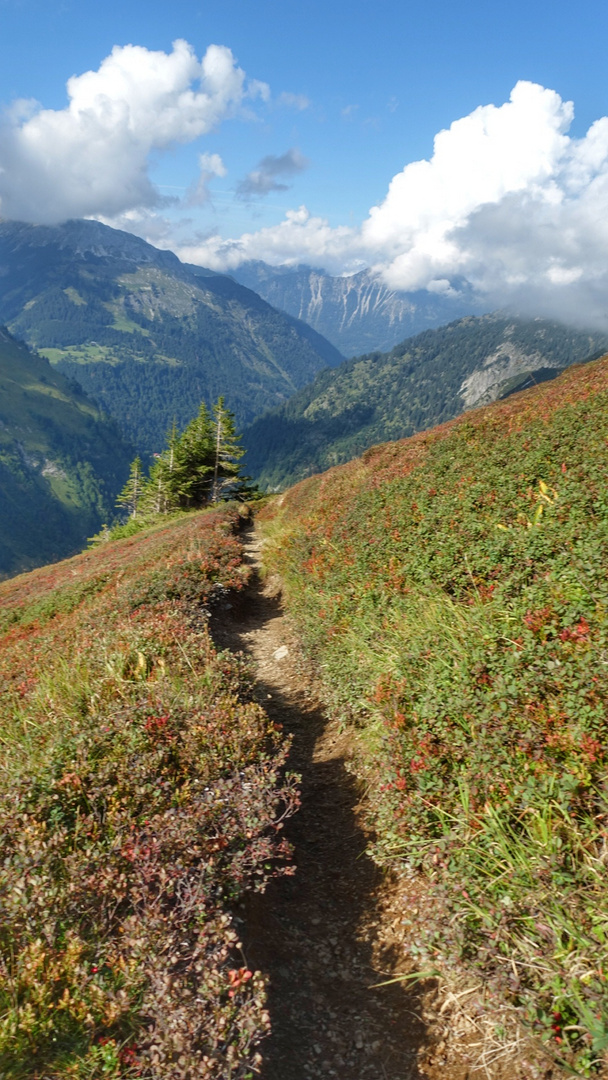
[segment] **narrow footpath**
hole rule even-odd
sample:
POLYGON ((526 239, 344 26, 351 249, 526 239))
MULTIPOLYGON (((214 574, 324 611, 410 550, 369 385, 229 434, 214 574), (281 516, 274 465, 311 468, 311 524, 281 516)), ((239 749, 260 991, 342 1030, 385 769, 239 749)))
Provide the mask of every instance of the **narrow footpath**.
MULTIPOLYGON (((391 885, 366 854, 367 840, 360 814, 361 788, 346 767, 350 756, 350 735, 328 720, 310 692, 295 638, 281 606, 278 581, 270 579, 263 584, 259 573, 261 540, 253 530, 245 534, 246 558, 254 571, 251 585, 235 607, 226 606, 212 622, 217 646, 248 654, 255 667, 258 700, 293 739, 289 767, 301 774, 302 806, 285 830, 295 852, 296 875, 273 880, 265 894, 248 900, 242 931, 247 964, 262 971, 267 980, 273 1034, 262 1045, 261 1080, 302 1080, 336 1077, 340 1080, 408 1080, 439 1075, 448 1077, 430 1051, 417 990, 400 983, 373 989, 404 968, 400 911, 391 885)), ((467 1073, 450 1071, 449 1080, 459 1080, 467 1073)))

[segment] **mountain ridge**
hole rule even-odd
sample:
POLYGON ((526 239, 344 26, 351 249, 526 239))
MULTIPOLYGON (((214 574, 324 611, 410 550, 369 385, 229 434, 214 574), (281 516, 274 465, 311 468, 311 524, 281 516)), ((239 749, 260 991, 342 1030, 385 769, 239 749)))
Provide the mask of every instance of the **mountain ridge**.
POLYGON ((347 461, 376 443, 407 437, 459 415, 465 409, 489 403, 532 382, 553 377, 570 364, 594 358, 608 349, 608 336, 589 334, 546 320, 523 320, 501 312, 480 316, 467 316, 436 330, 429 330, 407 339, 388 353, 375 352, 345 361, 340 367, 320 373, 311 384, 299 391, 286 404, 254 422, 244 433, 244 444, 248 450, 248 467, 261 485, 276 490, 303 477, 347 461))
POLYGON ((465 281, 457 283, 460 291, 455 294, 432 293, 422 290, 407 293, 391 290, 370 269, 348 276, 333 276, 321 269, 305 265, 272 267, 260 261, 248 261, 230 273, 236 280, 253 289, 274 306, 304 320, 327 338, 348 358, 374 349, 388 350, 405 338, 469 314, 480 314, 489 310, 472 293, 465 281))
POLYGON ((114 421, 104 417, 80 388, 54 369, 46 359, 32 352, 0 326, 0 578, 77 553, 86 543, 87 537, 98 530, 103 521, 114 516, 114 499, 126 479, 132 448, 124 442, 114 421))
POLYGON ((75 378, 116 420, 144 453, 160 450, 165 432, 175 416, 180 427, 189 422, 204 397, 208 404, 224 393, 240 424, 248 422, 272 405, 282 402, 324 367, 341 362, 343 356, 316 331, 272 307, 257 294, 225 275, 195 275, 171 252, 157 249, 135 236, 92 221, 74 221, 61 226, 36 226, 7 222, 0 223, 0 322, 41 352, 65 374, 75 378))

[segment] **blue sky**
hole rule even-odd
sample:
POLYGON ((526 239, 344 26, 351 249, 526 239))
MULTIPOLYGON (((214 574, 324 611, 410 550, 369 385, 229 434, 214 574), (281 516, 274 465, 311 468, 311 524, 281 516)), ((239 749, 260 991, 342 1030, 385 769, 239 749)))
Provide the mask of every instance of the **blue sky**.
MULTIPOLYGON (((556 183, 564 206, 573 202, 573 155, 591 124, 608 114, 608 78, 605 72, 608 7, 600 3, 513 2, 508 5, 468 2, 421 3, 315 0, 299 4, 276 0, 224 0, 220 3, 63 0, 0 0, 0 101, 6 107, 19 100, 36 100, 45 111, 46 131, 32 123, 34 105, 8 116, 0 135, 0 214, 50 222, 64 216, 96 216, 222 268, 242 257, 264 257, 272 261, 314 261, 337 273, 374 265, 394 287, 448 289, 464 274, 480 289, 526 287, 523 248, 504 254, 502 279, 496 264, 484 275, 479 267, 487 257, 480 232, 505 248, 505 214, 521 227, 541 184, 543 204, 523 230, 527 237, 552 203, 556 183), (211 44, 225 47, 246 75, 244 84, 188 137, 183 125, 156 142, 136 133, 137 150, 119 135, 104 148, 85 127, 81 108, 78 132, 67 133, 61 115, 67 107, 66 80, 99 69, 114 48, 135 45, 146 52, 128 55, 134 71, 150 52, 170 54, 176 38, 186 41, 199 61, 211 44), (450 203, 450 170, 454 168, 466 189, 467 132, 455 133, 442 171, 435 161, 436 193, 431 207, 413 172, 389 187, 409 163, 433 159, 435 134, 484 106, 504 107, 518 81, 555 92, 558 98, 531 92, 512 107, 514 125, 521 125, 521 167, 506 187, 495 180, 445 209, 441 191, 450 203), (553 136, 542 160, 531 160, 547 130, 553 136), (411 221, 397 199, 421 202, 411 221), (238 241, 243 234, 257 238, 238 247, 222 248, 218 241, 238 241), (131 171, 117 167, 131 152, 140 154, 131 171), (111 176, 96 184, 111 157, 118 160, 111 176), (369 210, 383 206, 384 218, 369 225, 369 210), (202 170, 205 174, 197 202, 191 195, 202 170), (567 101, 574 102, 574 117, 563 112, 567 101), (399 245, 393 245, 393 227, 401 231, 399 245)), ((597 289, 597 250, 591 252, 592 272, 587 270, 583 240, 569 258, 555 245, 543 254, 548 285, 572 285, 580 268, 597 289)), ((588 142, 578 156, 575 172, 585 159, 587 226, 603 211, 597 196, 605 159, 595 151, 592 167, 588 142)), ((494 114, 481 118, 488 161, 504 133, 487 134, 494 114)), ((538 250, 525 263, 537 275, 538 250)), ((152 125, 155 103, 151 110, 140 123, 152 125)), ((104 87, 115 74, 107 69, 104 87)), ((553 221, 556 233, 565 223, 553 221)))

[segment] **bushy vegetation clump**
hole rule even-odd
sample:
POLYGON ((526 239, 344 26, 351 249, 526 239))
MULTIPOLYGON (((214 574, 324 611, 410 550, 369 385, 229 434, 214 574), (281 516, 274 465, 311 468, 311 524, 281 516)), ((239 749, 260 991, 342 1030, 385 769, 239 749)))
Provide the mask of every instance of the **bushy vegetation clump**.
POLYGON ((285 741, 251 698, 248 673, 240 660, 214 649, 206 627, 209 606, 246 582, 234 508, 203 512, 0 585, 0 689, 4 706, 0 739, 0 1074, 8 1080, 119 1077, 165 1078, 248 1077, 256 1064, 258 1043, 268 1027, 263 984, 242 953, 232 908, 247 888, 261 889, 289 853, 280 838, 281 820, 297 803, 292 778, 284 776, 285 741))
POLYGON ((608 359, 603 359, 533 390, 403 442, 370 449, 359 461, 306 481, 282 497, 272 523, 274 555, 285 574, 290 603, 321 666, 334 708, 360 724, 373 794, 379 860, 404 862, 427 875, 440 901, 441 916, 417 940, 423 967, 462 962, 482 973, 484 984, 517 1006, 553 1054, 586 1075, 606 1064, 608 1039, 608 359))
POLYGON ((163 453, 154 455, 153 462, 146 475, 139 455, 131 464, 128 480, 115 501, 123 514, 123 520, 115 522, 111 528, 106 525, 89 541, 92 546, 111 540, 127 538, 161 520, 172 518, 222 500, 241 500, 258 497, 257 487, 250 484, 248 477, 241 476, 240 460, 245 452, 240 445, 241 436, 237 434, 233 415, 220 397, 210 413, 203 401, 196 416, 180 434, 174 422, 166 437, 166 447, 163 453))

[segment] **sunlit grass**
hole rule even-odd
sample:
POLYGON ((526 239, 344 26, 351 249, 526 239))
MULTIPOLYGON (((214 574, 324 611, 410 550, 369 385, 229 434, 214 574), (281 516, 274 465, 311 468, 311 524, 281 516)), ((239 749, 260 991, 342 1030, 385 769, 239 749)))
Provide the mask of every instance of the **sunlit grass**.
POLYGON ((380 861, 404 863, 426 875, 440 899, 438 923, 421 929, 417 960, 464 964, 519 1011, 552 1052, 586 1075, 598 1069, 608 1049, 608 804, 605 793, 608 770, 608 588, 605 571, 608 560, 608 360, 563 375, 559 380, 410 440, 370 450, 359 461, 299 484, 268 509, 267 562, 283 574, 289 603, 323 675, 327 698, 337 715, 355 724, 377 832, 375 855, 380 861))

